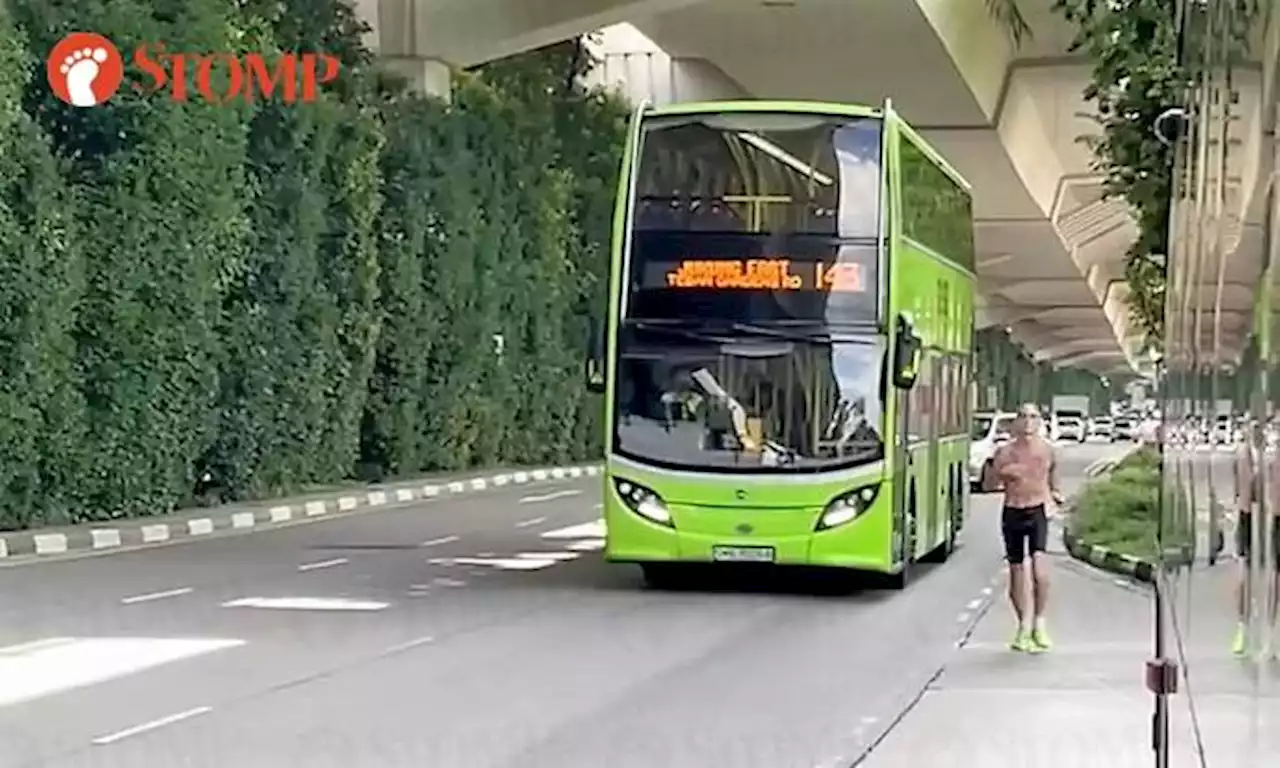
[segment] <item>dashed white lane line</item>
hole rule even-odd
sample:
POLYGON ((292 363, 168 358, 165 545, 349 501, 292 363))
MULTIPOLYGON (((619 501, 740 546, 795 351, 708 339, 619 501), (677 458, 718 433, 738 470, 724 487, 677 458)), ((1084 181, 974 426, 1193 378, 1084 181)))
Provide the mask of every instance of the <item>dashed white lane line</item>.
POLYGON ((430 547, 437 546, 459 541, 461 537, 454 535, 450 535, 424 541, 420 546, 423 547, 430 547))
POLYGON ((185 595, 194 592, 193 588, 176 588, 176 589, 144 594, 123 598, 120 602, 125 605, 129 605, 148 602, 158 600, 185 595))
POLYGON ((516 528, 524 528, 541 524, 546 521, 547 517, 543 516, 522 521, 516 524, 516 528))
POLYGON ((540 535, 544 538, 553 539, 601 539, 605 537, 606 527, 602 518, 595 521, 570 526, 545 532, 540 535))
POLYGON ((527 571, 544 569, 557 564, 560 560, 540 556, 527 558, 517 557, 510 558, 490 557, 471 557, 435 559, 429 562, 439 565, 457 565, 486 566, 503 570, 527 571))
POLYGON ((522 497, 518 502, 522 504, 545 502, 561 498, 572 497, 582 494, 583 490, 573 489, 559 491, 537 495, 533 495, 522 497))
POLYGON ((329 568, 343 565, 349 563, 348 558, 335 558, 329 560, 321 561, 298 566, 298 571, 304 572, 329 568))
POLYGON ((284 610, 345 611, 376 611, 388 608, 390 604, 385 602, 338 598, 292 597, 269 598, 265 597, 248 597, 222 603, 223 608, 254 608, 284 610))
POLYGON ((112 637, 108 638, 54 638, 14 648, 0 649, 0 709, 62 692, 81 688, 120 678, 173 662, 244 645, 243 639, 112 637))
POLYGON ((966 610, 972 611, 977 609, 983 604, 984 600, 983 598, 978 598, 970 601, 966 605, 966 610))
POLYGON ((580 556, 577 553, 565 551, 559 551, 557 552, 522 552, 515 555, 519 558, 537 560, 552 560, 562 562, 574 560, 580 556))
POLYGON ((435 639, 431 636, 424 636, 393 645, 386 649, 386 653, 390 654, 394 654, 403 652, 419 646, 431 643, 435 639))
POLYGON ((95 745, 104 746, 109 745, 124 739, 212 712, 212 707, 202 706, 164 717, 108 735, 93 739, 95 745))

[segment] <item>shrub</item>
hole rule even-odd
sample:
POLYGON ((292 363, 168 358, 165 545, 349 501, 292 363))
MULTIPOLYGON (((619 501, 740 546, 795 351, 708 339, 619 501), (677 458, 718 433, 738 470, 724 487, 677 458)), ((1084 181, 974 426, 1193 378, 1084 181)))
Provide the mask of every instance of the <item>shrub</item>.
POLYGON ((1114 470, 1109 476, 1095 480, 1088 485, 1077 502, 1073 532, 1088 543, 1141 557, 1151 557, 1157 550, 1157 534, 1160 510, 1160 475, 1158 469, 1142 465, 1140 460, 1137 466, 1132 465, 1114 470))
POLYGON ((343 0, 286 0, 277 3, 198 0, 165 8, 132 0, 55 3, 15 0, 5 5, 28 38, 0 17, 0 375, 0 530, 82 520, 163 514, 199 495, 225 499, 263 498, 346 481, 482 466, 562 462, 600 455, 599 398, 586 393, 580 370, 589 316, 603 313, 613 199, 626 124, 626 106, 580 84, 586 49, 575 41, 509 59, 462 77, 451 104, 405 93, 386 79, 361 41, 366 28, 343 0), (77 27, 99 30, 126 52, 141 42, 164 41, 172 51, 325 50, 341 57, 344 71, 312 104, 213 105, 121 91, 106 105, 79 111, 54 99, 44 81, 44 57, 58 38, 77 27))

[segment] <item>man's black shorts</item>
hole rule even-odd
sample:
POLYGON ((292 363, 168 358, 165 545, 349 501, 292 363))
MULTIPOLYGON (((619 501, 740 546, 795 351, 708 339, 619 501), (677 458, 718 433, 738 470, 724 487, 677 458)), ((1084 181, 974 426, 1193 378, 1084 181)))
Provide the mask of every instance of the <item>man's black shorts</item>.
POLYGON ((1007 559, 1010 564, 1023 563, 1029 553, 1043 552, 1047 549, 1048 522, 1045 506, 1041 504, 1032 507, 1022 508, 1004 507, 1002 514, 1002 531, 1007 559))
MULTIPOLYGON (((1238 555, 1247 561, 1250 557, 1252 546, 1252 514, 1248 511, 1241 511, 1238 516, 1236 527, 1236 547, 1238 555)), ((1280 572, 1280 518, 1273 520, 1271 534, 1273 555, 1276 569, 1280 572)), ((1260 558, 1266 555, 1262 553, 1258 554, 1260 558)), ((1265 535, 1265 531, 1260 532, 1265 535)))

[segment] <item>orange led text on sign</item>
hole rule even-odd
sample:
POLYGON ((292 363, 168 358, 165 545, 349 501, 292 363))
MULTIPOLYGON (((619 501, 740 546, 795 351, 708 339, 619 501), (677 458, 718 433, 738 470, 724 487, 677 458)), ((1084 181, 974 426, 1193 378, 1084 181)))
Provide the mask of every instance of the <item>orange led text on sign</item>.
POLYGON ((842 292, 863 293, 865 289, 861 264, 854 263, 844 264, 835 264, 828 267, 819 262, 816 266, 816 284, 819 290, 834 292, 842 292))
POLYGON ((676 270, 667 273, 667 286, 677 288, 711 288, 777 290, 800 290, 804 284, 801 276, 790 271, 790 259, 754 259, 750 260, 691 260, 681 262, 676 270))
POLYGON ((797 291, 808 288, 820 291, 844 293, 865 293, 862 265, 858 263, 826 265, 821 262, 814 264, 813 284, 807 285, 803 275, 792 271, 792 261, 787 259, 754 259, 750 260, 688 260, 680 262, 677 268, 665 274, 668 287, 682 289, 711 289, 797 291))

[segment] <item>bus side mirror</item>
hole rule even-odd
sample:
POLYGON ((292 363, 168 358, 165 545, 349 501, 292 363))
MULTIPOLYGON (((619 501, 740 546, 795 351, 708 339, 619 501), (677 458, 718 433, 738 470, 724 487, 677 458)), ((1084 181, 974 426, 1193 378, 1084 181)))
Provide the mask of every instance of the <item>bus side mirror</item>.
POLYGON ((915 332, 910 322, 899 315, 897 332, 894 345, 893 368, 893 378, 894 384, 897 388, 909 390, 914 387, 918 376, 920 357, 922 346, 922 340, 915 332))
POLYGON ((593 317, 589 322, 587 355, 585 365, 585 371, 586 387, 589 392, 597 394, 604 393, 606 388, 605 371, 605 340, 602 324, 593 317))

